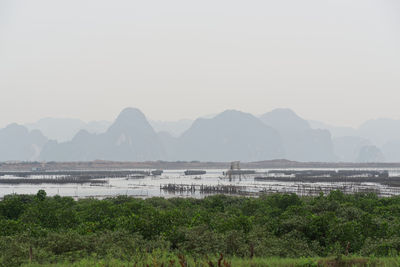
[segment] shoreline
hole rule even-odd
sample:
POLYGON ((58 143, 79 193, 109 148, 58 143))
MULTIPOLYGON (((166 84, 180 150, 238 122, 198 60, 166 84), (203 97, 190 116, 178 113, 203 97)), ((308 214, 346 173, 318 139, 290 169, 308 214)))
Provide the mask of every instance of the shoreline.
MULTIPOLYGON (((28 171, 37 170, 41 171, 68 170, 113 170, 136 169, 157 169, 170 170, 193 169, 229 169, 230 165, 230 162, 212 162, 190 161, 154 161, 132 162, 104 161, 96 160, 98 161, 72 162, 0 162, 0 171, 28 171)), ((355 169, 376 168, 400 168, 400 162, 386 163, 363 163, 341 162, 301 162, 285 160, 265 160, 267 161, 247 162, 241 162, 241 169, 258 169, 281 168, 308 168, 312 169, 321 168, 351 168, 355 169)))

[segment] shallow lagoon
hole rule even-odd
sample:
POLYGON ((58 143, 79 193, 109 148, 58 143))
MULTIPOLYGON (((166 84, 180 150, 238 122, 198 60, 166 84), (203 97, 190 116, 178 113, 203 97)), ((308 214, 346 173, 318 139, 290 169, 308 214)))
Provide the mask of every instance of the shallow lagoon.
MULTIPOLYGON (((145 198, 154 196, 163 197, 193 197, 200 198, 208 195, 211 193, 201 193, 198 189, 194 192, 182 191, 173 192, 161 189, 163 185, 171 184, 192 186, 193 185, 198 187, 202 185, 213 186, 240 186, 243 195, 256 196, 262 193, 287 192, 292 192, 302 195, 315 195, 321 192, 327 193, 332 190, 339 189, 347 193, 358 192, 374 192, 382 196, 400 195, 400 188, 387 186, 377 183, 335 183, 331 182, 325 183, 321 182, 315 183, 272 181, 254 181, 254 175, 245 175, 240 178, 230 180, 222 174, 226 170, 215 169, 211 170, 207 170, 207 174, 203 175, 184 176, 184 170, 165 170, 161 176, 146 176, 143 178, 101 178, 107 183, 101 184, 92 183, 78 184, 0 184, 0 197, 10 194, 35 194, 38 190, 43 189, 51 196, 55 195, 68 196, 76 198, 89 198, 87 197, 102 198, 123 195, 145 198)), ((388 169, 390 176, 400 176, 400 169, 388 169)), ((264 169, 256 172, 263 172, 268 171, 264 169)), ((2 177, 3 178, 13 178, 12 176, 2 177)))

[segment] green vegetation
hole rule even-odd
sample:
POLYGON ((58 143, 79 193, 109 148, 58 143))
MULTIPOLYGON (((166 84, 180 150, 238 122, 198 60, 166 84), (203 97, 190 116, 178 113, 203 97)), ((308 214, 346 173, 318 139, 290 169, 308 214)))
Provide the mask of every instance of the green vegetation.
POLYGON ((342 263, 338 266, 400 266, 400 197, 380 198, 373 194, 345 195, 338 191, 316 197, 299 197, 293 194, 264 195, 258 198, 235 197, 220 195, 201 199, 183 198, 165 199, 161 198, 139 199, 127 197, 119 197, 101 200, 91 199, 74 200, 68 197, 47 197, 45 191, 40 191, 35 195, 8 195, 0 203, 0 266, 88 266, 136 266, 181 266, 184 261, 189 266, 217 266, 220 258, 220 266, 336 266, 331 263, 342 263))
MULTIPOLYGON (((301 258, 297 259, 277 258, 251 258, 253 259, 235 258, 226 259, 221 260, 218 266, 219 259, 218 257, 199 260, 194 260, 192 257, 186 258, 182 261, 177 257, 171 257, 167 260, 161 260, 157 258, 148 257, 147 259, 142 261, 142 266, 183 266, 192 266, 201 267, 220 266, 225 267, 229 266, 240 267, 295 267, 306 267, 319 266, 324 267, 341 266, 345 267, 349 266, 388 267, 396 267, 400 266, 400 259, 392 258, 382 258, 378 259, 372 258, 349 257, 339 260, 335 258, 327 258, 323 259, 315 258, 301 258)), ((117 267, 140 266, 131 262, 113 259, 109 260, 103 260, 85 259, 72 263, 68 262, 59 264, 47 264, 43 265, 35 264, 24 265, 24 267, 83 267, 92 266, 101 267, 108 266, 117 267)))

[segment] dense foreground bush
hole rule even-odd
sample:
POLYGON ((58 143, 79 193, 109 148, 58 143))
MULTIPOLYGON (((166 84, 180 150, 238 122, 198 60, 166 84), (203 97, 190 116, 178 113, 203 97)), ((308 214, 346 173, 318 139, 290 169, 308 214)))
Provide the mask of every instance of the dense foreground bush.
POLYGON ((219 195, 201 199, 183 198, 165 199, 161 198, 139 199, 127 197, 119 197, 101 200, 92 199, 74 200, 68 197, 46 197, 45 191, 39 191, 36 196, 20 195, 8 195, 0 203, 0 266, 17 266, 29 262, 43 264, 69 262, 78 262, 83 259, 98 260, 113 259, 120 262, 138 263, 146 261, 150 254, 153 260, 162 255, 166 261, 181 255, 203 261, 222 253, 226 258, 260 258, 283 257, 290 258, 353 255, 396 258, 400 249, 400 197, 380 198, 372 194, 345 195, 338 191, 316 197, 299 197, 293 194, 266 195, 258 198, 234 197, 219 195))
POLYGON ((209 257, 200 259, 196 259, 192 257, 164 257, 160 255, 153 256, 149 255, 139 263, 132 262, 113 259, 104 259, 100 260, 90 259, 83 259, 73 263, 69 262, 54 264, 28 264, 23 267, 102 267, 106 266, 115 267, 133 267, 137 266, 166 267, 180 267, 184 266, 197 267, 256 267, 342 267, 396 267, 400 266, 400 258, 373 258, 351 257, 346 257, 341 259, 333 258, 299 258, 295 259, 283 258, 239 258, 235 257, 226 259, 219 257, 209 257))

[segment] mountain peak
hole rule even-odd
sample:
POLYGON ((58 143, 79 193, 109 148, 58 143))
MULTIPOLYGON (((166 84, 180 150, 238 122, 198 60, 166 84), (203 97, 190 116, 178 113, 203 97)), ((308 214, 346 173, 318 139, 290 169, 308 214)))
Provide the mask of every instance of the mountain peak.
POLYGON ((277 108, 273 110, 262 115, 261 117, 268 117, 266 116, 273 117, 273 116, 275 117, 293 120, 301 121, 308 124, 307 121, 306 121, 296 114, 292 109, 286 108, 277 108))
POLYGON ((122 121, 136 119, 140 118, 141 119, 145 119, 145 116, 139 109, 135 108, 129 107, 124 109, 123 109, 118 116, 116 120, 118 121, 122 121))
POLYGON ((214 117, 214 119, 218 120, 221 119, 233 119, 248 118, 256 118, 251 114, 240 111, 232 109, 228 110, 226 110, 219 114, 214 117))
POLYGON ((16 123, 13 123, 8 125, 2 130, 5 132, 11 133, 15 135, 25 135, 29 133, 28 129, 25 127, 16 123))
POLYGON ((153 130, 149 123, 148 122, 145 116, 139 109, 133 108, 125 108, 125 109, 121 111, 117 118, 114 122, 110 127, 107 132, 111 132, 115 131, 119 132, 122 130, 127 130, 131 132, 135 131, 136 130, 141 130, 150 131, 149 129, 153 130))
POLYGON ((255 123, 255 124, 259 123, 263 123, 257 118, 251 114, 236 110, 230 109, 231 110, 226 110, 222 112, 211 118, 199 118, 194 121, 191 128, 196 128, 201 126, 205 124, 210 125, 210 124, 215 125, 223 125, 223 127, 232 129, 235 127, 241 126, 243 127, 249 123, 255 123))
POLYGON ((276 113, 290 115, 294 116, 299 117, 292 109, 288 108, 276 108, 269 112, 272 113, 276 113))
POLYGON ((0 129, 0 161, 15 160, 33 160, 37 158, 39 153, 41 149, 47 141, 47 138, 42 135, 40 131, 35 131, 29 132, 27 128, 23 126, 14 123, 7 126, 6 128, 0 129))
POLYGON ((297 115, 293 110, 285 108, 279 108, 271 111, 260 116, 260 119, 265 123, 281 132, 284 131, 290 131, 301 132, 310 129, 310 126, 308 122, 297 115))
POLYGON ((179 138, 174 159, 179 160, 183 158, 192 160, 215 161, 228 161, 237 160, 248 161, 279 158, 283 157, 284 153, 280 137, 278 133, 270 127, 264 124, 257 118, 250 114, 235 110, 227 110, 210 119, 201 118, 196 120, 190 128, 179 138))

